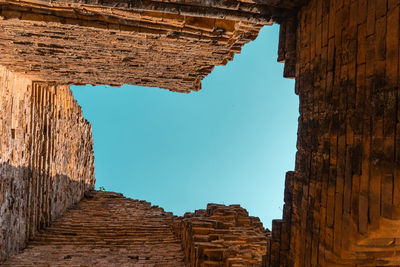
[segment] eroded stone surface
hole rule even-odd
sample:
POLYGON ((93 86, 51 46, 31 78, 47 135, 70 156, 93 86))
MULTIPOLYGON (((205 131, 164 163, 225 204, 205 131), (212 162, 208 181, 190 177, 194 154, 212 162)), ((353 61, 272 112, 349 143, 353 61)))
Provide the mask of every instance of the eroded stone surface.
POLYGON ((263 256, 266 252, 268 231, 263 228, 258 218, 248 216, 247 211, 236 205, 229 206, 210 204, 206 210, 197 211, 193 214, 187 214, 184 218, 175 216, 147 202, 125 198, 120 194, 108 192, 92 192, 91 198, 85 199, 46 229, 39 232, 22 253, 12 257, 3 266, 25 266, 29 265, 40 266, 144 266, 168 266, 175 267, 184 266, 262 266, 263 256), (186 251, 186 265, 183 247, 186 251))
POLYGON ((285 205, 282 220, 274 221, 269 266, 358 266, 400 266, 399 226, 400 222, 400 183, 399 162, 400 156, 399 129, 399 76, 400 2, 387 0, 327 1, 312 0, 299 11, 298 18, 297 39, 296 90, 300 98, 300 113, 295 172, 288 172, 286 180, 285 205))
POLYGON ((50 84, 32 81, 20 75, 15 75, 0 66, 0 200, 0 262, 6 258, 8 254, 13 253, 23 248, 29 238, 33 237, 39 229, 49 225, 51 221, 64 213, 66 209, 81 199, 85 191, 94 187, 94 161, 92 149, 93 145, 90 125, 82 116, 82 112, 73 97, 72 93, 67 86, 55 86, 50 84))
MULTIPOLYGON (((109 1, 103 5, 96 1, 84 1, 73 5, 67 1, 58 1, 53 6, 47 1, 1 1, 1 14, 6 20, 1 21, 0 37, 1 63, 12 70, 28 75, 18 78, 17 83, 24 83, 28 77, 65 83, 98 83, 115 84, 128 83, 162 87, 183 92, 199 89, 200 80, 211 71, 214 65, 225 64, 243 44, 257 35, 260 25, 245 16, 218 20, 210 11, 217 9, 222 14, 232 8, 237 16, 258 10, 238 10, 250 6, 268 5, 290 9, 286 16, 280 17, 281 29, 278 60, 285 63, 284 77, 296 78, 296 92, 300 98, 300 114, 295 172, 288 172, 286 179, 285 204, 282 220, 274 220, 265 263, 271 266, 346 266, 350 267, 373 266, 399 266, 400 187, 399 176, 399 74, 400 2, 396 0, 325 0, 296 1, 262 0, 224 1, 195 1, 190 4, 192 15, 183 14, 183 1, 159 1, 139 2, 149 5, 143 10, 125 1, 122 8, 112 8, 109 1), (167 8, 176 4, 180 6, 176 15, 167 8), (154 6, 164 6, 166 13, 160 9, 150 10, 154 6), (228 7, 227 3, 240 4, 235 7, 228 7), (214 6, 225 2, 223 9, 214 6)), ((184 237, 185 249, 193 246, 194 261, 206 261, 196 250, 207 251, 213 243, 210 236, 188 230, 184 237), (203 244, 195 243, 202 238, 207 241, 203 244)), ((13 194, 19 196, 14 187, 7 185, 11 193, 2 199, 4 207, 14 207, 13 194)), ((229 252, 219 251, 207 257, 219 258, 212 263, 218 266, 229 252)), ((208 232, 216 231, 218 239, 227 241, 215 225, 206 223, 208 232)), ((6 177, 24 177, 24 172, 8 171, 6 177)), ((33 192, 39 196, 45 187, 35 182, 33 192)), ((12 127, 6 129, 6 140, 11 140, 15 132, 12 127)), ((26 225, 38 226, 38 218, 26 225)), ((194 221, 205 222, 204 214, 194 221)), ((186 218, 187 225, 190 230, 190 219, 186 218)))
POLYGON ((263 24, 224 19, 208 18, 147 11, 137 12, 118 9, 100 9, 93 7, 59 7, 40 2, 7 1, 4 3, 0 2, 0 13, 5 19, 0 21, 0 64, 15 72, 24 73, 37 80, 50 81, 60 84, 105 84, 117 86, 125 84, 159 87, 181 92, 188 92, 201 89, 201 81, 217 65, 224 65, 233 58, 234 54, 240 52, 244 44, 255 39, 263 24))
POLYGON ((238 205, 232 205, 228 206, 216 204, 208 204, 207 209, 185 214, 179 226, 180 233, 185 251, 187 266, 264 266, 266 253, 269 246, 269 238, 270 234, 269 230, 265 230, 258 217, 249 217, 248 212, 238 205))
POLYGON ((121 194, 105 192, 92 192, 93 198, 84 199, 74 208, 70 210, 61 218, 55 221, 51 226, 37 234, 35 238, 22 253, 11 258, 6 262, 4 266, 24 266, 32 264, 36 266, 54 265, 61 266, 161 266, 179 267, 184 265, 184 257, 180 241, 172 232, 171 224, 174 219, 172 213, 166 213, 163 209, 152 206, 148 202, 124 198, 121 194))

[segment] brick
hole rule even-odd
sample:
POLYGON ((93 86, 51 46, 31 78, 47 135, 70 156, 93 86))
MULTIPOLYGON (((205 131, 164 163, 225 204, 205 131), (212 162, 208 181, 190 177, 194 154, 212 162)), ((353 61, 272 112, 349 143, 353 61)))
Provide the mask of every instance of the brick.
POLYGON ((399 30, 399 23, 400 17, 399 19, 400 9, 398 5, 397 7, 393 9, 388 13, 387 20, 386 48, 386 72, 385 70, 386 76, 386 82, 389 87, 394 87, 398 85, 399 67, 399 40, 398 36, 399 30))
POLYGON ((19 254, 9 258, 2 266, 29 265, 33 264, 37 266, 50 265, 69 265, 73 264, 110 266, 116 263, 127 266, 144 265, 172 266, 181 267, 186 266, 180 238, 174 231, 174 225, 180 225, 180 220, 171 213, 167 213, 161 208, 153 206, 148 202, 124 198, 121 194, 98 191, 92 191, 74 208, 69 210, 44 231, 38 232, 30 243, 29 247, 19 254))
MULTIPOLYGON (((72 97, 53 97, 62 109, 53 104, 55 115, 42 107, 50 101, 58 84, 81 83, 99 83, 119 85, 125 83, 161 87, 181 92, 200 90, 200 82, 216 65, 226 64, 243 45, 256 37, 262 25, 275 21, 281 23, 278 61, 285 61, 284 77, 296 78, 295 91, 300 100, 300 110, 295 171, 286 185, 283 219, 275 221, 272 233, 264 232, 260 225, 239 208, 211 205, 207 211, 198 211, 183 219, 184 225, 173 224, 173 232, 184 239, 186 259, 192 262, 198 260, 204 265, 250 266, 256 264, 263 266, 400 266, 397 236, 400 213, 399 165, 400 159, 400 138, 398 98, 399 92, 399 2, 391 0, 255 1, 246 0, 195 2, 177 0, 169 1, 123 2, 86 0, 81 3, 69 3, 74 11, 63 2, 55 1, 64 10, 55 10, 45 1, 34 8, 28 0, 25 5, 4 3, 0 12, 7 18, 22 18, 22 20, 2 20, 0 35, 0 64, 15 72, 30 74, 45 80, 50 77, 57 85, 36 84, 32 89, 34 108, 28 120, 51 124, 53 116, 66 120, 74 116, 82 117, 81 111, 74 111, 75 104, 72 97), (239 244, 249 244, 242 236, 263 240, 263 245, 239 249, 234 246, 227 250, 227 239, 235 237, 239 244), (235 235, 234 227, 240 227, 242 235, 235 235), (90 17, 84 10, 82 4, 92 13, 90 17), (106 10, 112 10, 113 16, 105 15, 106 10), (96 60, 86 55, 99 55, 96 60), (291 12, 285 8, 296 10, 296 16, 291 12), (209 240, 217 237, 218 243, 209 240), (100 55, 97 51, 107 51, 100 55)), ((16 162, 27 156, 17 149, 9 150, 21 143, 20 135, 28 131, 35 139, 28 165, 48 171, 29 174, 29 194, 24 203, 30 221, 22 227, 31 236, 38 227, 48 225, 52 218, 49 212, 54 207, 41 199, 50 197, 51 178, 63 168, 50 159, 58 156, 57 150, 60 145, 52 129, 43 134, 43 126, 31 128, 18 116, 13 116, 11 110, 19 114, 26 104, 0 99, 1 107, 0 129, 4 132, 0 144, 1 154, 16 162)), ((13 87, 21 81, 10 80, 8 86, 0 86, 0 96, 11 94, 3 88, 13 87)), ((0 184, 0 193, 9 196, 12 188, 0 184)), ((74 164, 69 164, 68 171, 72 171, 74 164)), ((72 156, 75 163, 80 160, 72 156)))
MULTIPOLYGON (((51 81, 60 84, 107 84, 115 86, 126 84, 159 87, 181 92, 197 91, 201 89, 201 80, 217 65, 223 65, 233 58, 233 54, 239 52, 244 44, 256 38, 263 24, 232 20, 211 18, 203 16, 187 16, 154 10, 141 12, 115 10, 112 16, 91 11, 86 12, 84 7, 75 6, 71 8, 66 2, 59 2, 61 9, 50 8, 45 5, 32 7, 27 4, 23 6, 14 5, 6 6, 0 12, 0 16, 7 18, 21 18, 21 20, 1 20, 0 43, 0 65, 7 67, 11 71, 21 73, 29 72, 37 80, 45 81, 51 76, 51 81), (14 47, 8 46, 9 42, 14 42, 14 47), (37 62, 47 67, 42 69, 37 62), (47 27, 47 31, 42 31, 42 27, 47 27), (88 12, 93 12, 89 17, 88 12), (23 35, 17 34, 24 31, 23 35)), ((294 66, 295 62, 292 58, 290 65, 294 66)), ((295 72, 293 66, 291 72, 295 72)), ((292 45, 296 45, 295 40, 292 45)))
MULTIPOLYGON (((28 78, 10 72, 3 67, 0 67, 0 85, 2 89, 0 111, 10 110, 10 122, 7 127, 2 129, 2 139, 9 139, 8 145, 3 146, 4 152, 0 158, 0 168, 8 173, 0 181, 1 186, 5 191, 12 192, 12 183, 19 188, 17 194, 13 194, 13 203, 1 201, 2 208, 9 207, 0 216, 0 228, 4 234, 4 239, 0 240, 1 253, 0 260, 4 260, 7 254, 12 254, 24 247, 26 242, 36 234, 39 229, 49 225, 52 220, 64 213, 66 209, 78 202, 83 195, 84 191, 94 187, 94 163, 92 138, 89 124, 81 119, 82 113, 72 94, 67 86, 57 86, 47 83, 33 82, 28 78), (56 97, 71 100, 71 104, 68 108, 71 116, 59 118, 56 113, 62 108, 53 101, 56 97), (7 226, 7 217, 13 218, 12 223, 14 227, 7 226), (53 149, 58 151, 56 157, 52 156, 53 149), (57 166, 57 172, 52 171, 53 164, 57 166), (14 133, 7 136, 3 134, 7 132, 14 133), (12 240, 12 242, 2 243, 6 240, 12 240), (28 137, 29 145, 25 144, 28 137), (75 155, 69 158, 68 154, 75 155), (12 102, 12 107, 7 105, 12 102), (26 127, 22 126, 26 123, 26 127)), ((11 199, 11 195, 7 193, 7 199, 11 199)))

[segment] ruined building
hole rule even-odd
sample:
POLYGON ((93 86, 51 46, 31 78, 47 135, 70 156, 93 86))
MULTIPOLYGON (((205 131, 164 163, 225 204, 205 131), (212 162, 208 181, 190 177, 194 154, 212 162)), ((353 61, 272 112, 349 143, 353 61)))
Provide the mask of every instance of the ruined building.
POLYGON ((6 266, 82 266, 290 266, 400 266, 400 117, 399 98, 400 0, 392 0, 101 0, 0 0, 0 260, 6 266), (90 124, 84 118, 68 87, 73 84, 107 84, 115 86, 129 84, 160 87, 179 92, 188 92, 201 89, 201 80, 217 65, 225 65, 248 42, 255 39, 262 26, 280 23, 279 61, 285 63, 284 76, 296 79, 295 93, 300 97, 300 112, 295 170, 286 173, 285 204, 282 219, 273 221, 272 232, 265 231, 257 218, 249 217, 246 211, 238 206, 209 205, 207 209, 177 217, 145 202, 125 198, 119 194, 104 192, 91 192, 94 186, 94 165, 90 124))

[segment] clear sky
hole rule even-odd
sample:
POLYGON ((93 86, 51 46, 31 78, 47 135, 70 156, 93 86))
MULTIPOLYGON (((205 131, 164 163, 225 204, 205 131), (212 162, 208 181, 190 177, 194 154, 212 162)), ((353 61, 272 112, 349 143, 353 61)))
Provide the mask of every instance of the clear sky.
POLYGON ((121 192, 128 197, 146 200, 182 216, 185 212, 206 208, 207 203, 240 204, 249 211, 250 215, 260 217, 265 227, 271 228, 271 220, 282 217, 284 181, 286 171, 293 170, 295 157, 298 113, 298 98, 294 93, 294 80, 283 78, 283 64, 276 62, 279 26, 268 26, 263 28, 257 40, 246 45, 228 66, 218 66, 202 83, 202 90, 188 94, 175 93, 162 89, 127 85, 117 88, 102 86, 71 87, 85 117, 92 125, 94 140, 96 187, 104 186, 107 191, 121 192))

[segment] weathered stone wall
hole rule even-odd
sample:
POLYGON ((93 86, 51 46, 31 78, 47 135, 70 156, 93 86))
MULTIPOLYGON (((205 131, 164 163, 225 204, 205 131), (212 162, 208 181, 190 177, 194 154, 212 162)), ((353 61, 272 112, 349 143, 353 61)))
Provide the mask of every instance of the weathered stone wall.
POLYGON ((21 75, 14 74, 0 66, 0 215, 0 262, 6 258, 8 254, 13 253, 24 247, 29 238, 33 237, 39 229, 49 225, 51 221, 64 213, 66 209, 81 199, 84 192, 94 186, 94 161, 92 146, 91 126, 82 116, 82 111, 73 98, 72 91, 66 86, 56 86, 46 83, 32 81, 21 75))
POLYGON ((148 202, 126 198, 119 194, 111 192, 92 191, 76 206, 68 211, 48 227, 40 231, 32 240, 24 251, 11 257, 5 262, 4 266, 25 266, 29 265, 40 266, 113 266, 117 265, 128 266, 161 266, 165 267, 202 266, 217 266, 221 267, 232 266, 263 266, 268 243, 267 236, 271 233, 264 229, 258 217, 249 217, 246 210, 237 205, 225 206, 226 205, 209 204, 206 210, 199 210, 194 213, 188 213, 183 217, 177 217, 157 206, 153 206, 148 202))
POLYGON ((400 2, 396 0, 332 0, 322 1, 312 0, 299 11, 297 29, 297 47, 295 75, 296 79, 296 92, 300 98, 300 112, 295 172, 288 173, 286 183, 285 204, 283 220, 274 222, 269 265, 277 266, 400 266, 399 251, 400 199, 399 86, 399 46, 400 2))
POLYGON ((58 0, 56 1, 40 0, 44 2, 49 2, 53 5, 60 6, 67 4, 75 8, 80 7, 88 8, 89 7, 99 7, 103 9, 110 8, 143 13, 149 11, 157 13, 167 13, 179 15, 203 18, 223 19, 237 21, 267 24, 273 23, 274 19, 281 15, 282 9, 278 7, 283 4, 275 1, 267 1, 253 2, 237 0, 224 1, 218 0, 211 1, 207 0, 174 0, 170 1, 158 0, 137 1, 121 0, 109 0, 105 1, 101 0, 82 0, 78 1, 68 0, 58 0))
POLYGON ((5 262, 4 266, 25 266, 29 265, 40 266, 135 266, 184 267, 184 255, 179 238, 174 235, 171 225, 176 217, 156 206, 152 206, 149 202, 125 198, 120 194, 109 192, 92 192, 90 198, 84 198, 77 206, 65 213, 63 217, 59 218, 49 227, 39 232, 26 249, 21 253, 12 257, 5 262))
POLYGON ((228 206, 209 203, 206 210, 198 210, 193 213, 186 213, 180 223, 180 234, 183 244, 187 266, 195 267, 202 266, 263 266, 265 259, 263 257, 266 253, 269 243, 268 239, 270 232, 264 228, 258 217, 249 217, 248 212, 238 205, 232 205, 228 206))
MULTIPOLYGON (((66 1, 9 1, 0 1, 0 14, 5 20, 0 22, 0 63, 18 72, 63 84, 102 83, 114 85, 124 83, 163 87, 182 92, 200 89, 200 81, 215 65, 224 64, 247 42, 255 38, 261 26, 257 21, 264 12, 289 7, 278 18, 281 28, 278 60, 285 63, 284 77, 296 78, 296 92, 300 98, 300 116, 295 171, 287 173, 283 219, 274 221, 265 263, 269 266, 400 266, 400 203, 399 72, 400 2, 396 0, 336 0, 282 1, 276 0, 210 1, 168 1, 124 2, 122 8, 113 8, 114 1, 107 1, 104 5, 94 0, 71 4, 66 1), (257 14, 255 18, 247 19, 247 12, 257 14), (170 6, 176 6, 177 14, 171 12, 170 6)), ((67 205, 58 205, 58 193, 49 193, 58 180, 50 177, 85 177, 89 179, 88 185, 92 185, 92 158, 89 126, 83 120, 71 96, 64 98, 62 108, 72 107, 74 116, 54 118, 52 106, 45 108, 53 91, 68 92, 66 87, 31 82, 25 78, 13 79, 12 74, 5 72, 1 106, 6 108, 2 129, 2 173, 7 173, 0 189, 4 191, 1 209, 2 251, 16 250, 38 227, 46 225, 54 214, 59 214, 67 205), (76 155, 77 162, 87 162, 86 167, 69 168, 71 155, 76 155), (22 94, 17 90, 7 91, 10 86, 6 79, 15 81, 12 86, 29 92, 22 94), (76 131, 78 135, 64 147, 67 138, 76 131), (25 113, 17 124, 13 117, 25 113), (55 149, 60 158, 51 160, 55 149)), ((227 241, 218 225, 225 225, 225 218, 209 223, 208 213, 184 219, 183 237, 187 257, 195 260, 220 264, 229 253, 224 250, 213 251, 214 239, 227 241), (200 222, 211 227, 197 232, 192 222, 200 222), (201 235, 203 230, 213 234, 201 235)), ((84 190, 72 188, 69 195, 81 196, 84 190)), ((266 24, 274 20, 271 12, 266 14, 266 24)))
POLYGON ((180 92, 186 92, 201 90, 201 80, 213 70, 214 66, 227 64, 240 51, 244 44, 256 38, 263 24, 252 23, 221 18, 211 18, 147 11, 139 12, 115 8, 66 4, 49 3, 45 1, 10 1, 0 2, 0 64, 15 72, 25 73, 43 81, 50 81, 59 84, 104 84, 116 86, 127 84, 158 87, 180 92))

